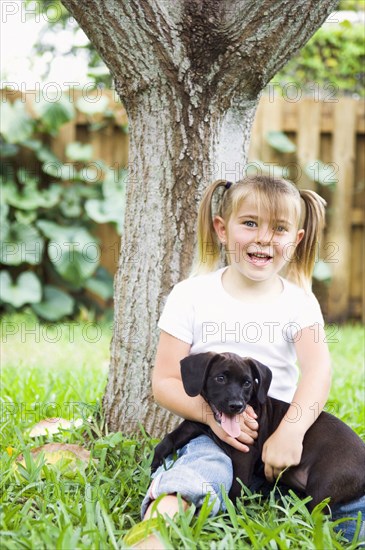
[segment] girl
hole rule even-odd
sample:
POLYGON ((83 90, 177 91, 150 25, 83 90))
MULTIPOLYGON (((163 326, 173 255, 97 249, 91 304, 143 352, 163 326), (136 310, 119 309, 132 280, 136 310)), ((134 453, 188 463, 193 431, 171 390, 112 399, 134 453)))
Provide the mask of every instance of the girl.
MULTIPOLYGON (((320 413, 328 397, 331 377, 330 358, 325 336, 323 319, 318 302, 311 291, 311 278, 316 256, 316 247, 324 224, 325 202, 314 191, 299 191, 290 181, 261 176, 245 178, 234 184, 221 180, 215 181, 205 190, 198 216, 198 252, 191 278, 177 284, 168 297, 158 325, 161 331, 152 379, 153 395, 160 405, 183 418, 206 423, 220 439, 245 453, 256 437, 259 429, 254 411, 249 406, 241 416, 241 434, 233 439, 217 424, 202 397, 188 397, 183 388, 180 372, 180 360, 189 354, 208 351, 237 353, 242 356, 250 356, 269 366, 273 374, 269 395, 292 403, 287 414, 275 432, 265 443, 262 455, 266 479, 272 483, 284 468, 300 463, 304 435, 320 413), (228 266, 218 269, 221 245, 224 249, 228 266), (301 376, 297 385, 296 359, 299 365, 301 376), (212 211, 214 205, 219 207, 216 212, 212 211)), ((155 472, 152 483, 142 504, 142 518, 148 519, 158 511, 173 516, 178 510, 177 492, 181 495, 184 507, 192 502, 199 508, 208 493, 214 514, 224 507, 220 486, 229 492, 233 475, 231 460, 211 439, 204 435, 193 440, 177 452, 177 461, 169 460, 155 472), (165 493, 156 505, 153 500, 165 493)), ((337 510, 337 516, 356 516, 360 508, 365 519, 365 498, 337 510)), ((158 539, 151 535, 142 544, 143 548, 160 547, 158 539)), ((346 536, 351 540, 357 522, 347 524, 346 536)))

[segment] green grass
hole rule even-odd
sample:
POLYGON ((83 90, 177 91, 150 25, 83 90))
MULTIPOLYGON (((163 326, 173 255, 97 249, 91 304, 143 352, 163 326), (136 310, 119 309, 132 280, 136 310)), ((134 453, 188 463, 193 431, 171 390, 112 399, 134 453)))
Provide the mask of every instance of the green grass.
MULTIPOLYGON (((95 327, 89 319, 72 326, 62 324, 52 327, 41 325, 32 317, 14 315, 4 318, 2 325, 1 449, 2 467, 1 494, 1 544, 3 549, 93 549, 124 548, 122 540, 128 529, 139 521, 139 507, 149 482, 149 463, 153 442, 142 432, 138 439, 124 437, 120 434, 105 434, 100 414, 100 405, 107 376, 111 326, 106 323, 95 327), (58 466, 42 466, 42 460, 30 461, 21 476, 14 473, 14 459, 19 453, 51 441, 84 444, 90 449, 95 460, 86 467, 77 467, 74 471, 58 466), (58 435, 29 438, 28 428, 43 418, 54 416, 71 419, 93 417, 86 427, 65 431, 58 435)), ((345 544, 333 530, 334 524, 317 509, 310 515, 304 504, 294 493, 267 500, 247 492, 245 500, 235 510, 227 500, 227 512, 211 519, 207 502, 197 515, 193 506, 168 525, 160 522, 161 537, 173 548, 221 550, 246 549, 311 549, 356 548, 356 544, 345 544)), ((330 345, 334 369, 333 382, 328 408, 364 437, 364 332, 361 326, 345 326, 332 335, 330 345)))

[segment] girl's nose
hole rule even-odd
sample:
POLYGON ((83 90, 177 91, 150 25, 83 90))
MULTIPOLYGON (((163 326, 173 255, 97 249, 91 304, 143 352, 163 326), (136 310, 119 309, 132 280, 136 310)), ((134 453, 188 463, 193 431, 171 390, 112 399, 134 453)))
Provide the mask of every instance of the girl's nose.
POLYGON ((260 227, 257 229, 256 240, 257 243, 262 245, 263 244, 267 244, 271 242, 273 236, 272 231, 269 230, 269 227, 265 226, 267 227, 260 227))

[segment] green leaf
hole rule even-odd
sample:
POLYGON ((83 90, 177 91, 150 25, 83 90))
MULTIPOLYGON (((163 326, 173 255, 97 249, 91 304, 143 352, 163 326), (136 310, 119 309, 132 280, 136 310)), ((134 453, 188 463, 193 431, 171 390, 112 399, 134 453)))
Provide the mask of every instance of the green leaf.
MULTIPOLYGON (((3 195, 2 197, 0 193, 0 223, 2 224, 7 221, 9 212, 9 205, 5 202, 3 202, 3 195)), ((2 239, 4 238, 4 234, 2 232, 2 239)))
POLYGON ((119 234, 121 234, 124 220, 125 198, 125 183, 129 172, 125 169, 118 171, 106 169, 106 171, 102 186, 104 199, 93 199, 85 201, 85 209, 90 218, 98 223, 107 223, 109 222, 116 223, 119 234))
POLYGON ((76 287, 81 287, 85 282, 97 269, 100 259, 100 253, 97 241, 87 230, 82 227, 77 226, 71 227, 64 227, 45 220, 41 220, 36 223, 38 227, 51 241, 48 245, 48 255, 57 272, 67 281, 71 283, 76 287))
POLYGON ((79 218, 82 214, 82 209, 81 196, 77 189, 75 185, 73 185, 63 189, 62 198, 60 205, 60 209, 63 215, 68 218, 79 218))
POLYGON ((59 201, 62 193, 62 189, 61 185, 60 185, 56 183, 52 184, 46 189, 41 193, 42 201, 41 206, 44 208, 53 208, 59 201))
POLYGON ((50 221, 46 220, 38 220, 37 225, 48 238, 57 241, 63 240, 69 238, 76 233, 80 229, 84 229, 77 226, 73 227, 65 227, 50 221))
POLYGON ((324 260, 320 260, 316 262, 313 272, 313 277, 318 280, 321 281, 330 281, 332 277, 332 272, 327 262, 322 261, 324 260))
POLYGON ((122 433, 123 432, 112 432, 99 439, 95 442, 95 448, 97 449, 110 448, 114 448, 120 444, 123 441, 124 437, 122 433))
POLYGON ((49 321, 57 321, 63 317, 72 314, 74 307, 74 299, 59 289, 50 285, 46 285, 44 288, 44 295, 41 302, 33 305, 32 308, 39 317, 49 321))
POLYGON ((6 158, 12 157, 16 155, 19 151, 19 147, 16 145, 11 143, 7 143, 1 139, 1 157, 6 158))
POLYGON ((93 98, 93 101, 91 101, 82 96, 76 101, 76 106, 78 110, 88 115, 93 115, 99 113, 104 113, 107 108, 109 104, 109 99, 105 95, 101 95, 103 96, 93 98))
POLYGON ((0 262, 7 265, 19 265, 24 262, 34 265, 40 264, 42 260, 44 245, 44 240, 38 231, 35 226, 15 222, 4 227, 4 232, 2 241, 0 244, 0 262))
POLYGON ((5 271, 0 271, 0 284, 1 300, 12 305, 17 308, 22 306, 27 303, 35 303, 41 301, 41 285, 37 276, 32 272, 25 272, 20 274, 15 283, 13 283, 9 273, 5 271))
POLYGON ((108 271, 104 267, 99 267, 96 272, 95 275, 86 282, 85 287, 86 288, 104 300, 110 299, 113 295, 113 279, 108 271))
POLYGON ((15 210, 14 214, 16 220, 19 224, 28 225, 32 224, 37 218, 37 211, 35 210, 25 211, 19 210, 15 210))
POLYGON ((304 166, 304 170, 308 177, 321 185, 326 186, 336 185, 338 182, 338 176, 337 178, 338 169, 334 163, 326 164, 318 160, 314 160, 309 162, 304 166))
POLYGON ((42 146, 42 142, 40 140, 36 139, 27 139, 22 142, 22 146, 23 146, 30 149, 35 152, 39 150, 42 146))
POLYGON ((75 114, 74 108, 70 101, 64 96, 54 101, 51 101, 42 97, 40 101, 33 104, 35 110, 37 114, 41 119, 44 129, 53 135, 57 134, 61 126, 74 118, 75 114))
POLYGON ((43 163, 50 164, 50 163, 57 164, 61 164, 61 163, 57 156, 50 150, 46 147, 45 148, 44 146, 37 150, 36 155, 39 161, 43 163))
POLYGON ((340 26, 346 29, 351 29, 352 27, 352 23, 348 20, 346 19, 340 22, 340 26))
POLYGON ((3 135, 7 142, 11 144, 20 143, 27 139, 33 134, 34 122, 25 110, 25 104, 20 101, 22 100, 16 100, 12 105, 10 102, 0 103, 1 129, 1 134, 3 135))
POLYGON ((294 143, 282 132, 278 131, 270 131, 266 134, 265 138, 269 145, 275 149, 282 153, 292 153, 296 151, 296 147, 294 143))
POLYGON ((90 199, 85 202, 85 209, 89 217, 97 223, 105 223, 112 222, 117 224, 119 234, 121 234, 124 220, 123 197, 121 194, 120 196, 112 197, 104 200, 94 199, 90 199))
POLYGON ((97 77, 110 75, 110 72, 107 66, 99 66, 95 67, 89 67, 88 70, 87 76, 94 77, 99 76, 97 77))
POLYGON ((124 169, 119 170, 114 170, 109 168, 105 170, 105 175, 102 186, 104 198, 109 198, 113 197, 117 199, 116 194, 120 193, 124 202, 125 188, 128 175, 128 170, 124 169))
POLYGON ((75 174, 74 167, 70 164, 64 164, 57 160, 55 161, 48 161, 43 164, 42 167, 43 172, 53 177, 59 178, 65 181, 72 180, 75 174))
POLYGON ((92 145, 87 144, 83 144, 79 142, 72 142, 67 145, 66 150, 66 155, 70 160, 75 161, 87 162, 91 160, 93 153, 93 149, 92 145))
POLYGON ((18 171, 18 178, 20 179, 24 186, 22 190, 18 190, 15 184, 9 184, 5 186, 6 190, 6 202, 16 208, 23 210, 35 210, 40 207, 47 208, 51 208, 58 203, 61 195, 62 188, 57 184, 53 184, 47 189, 41 192, 38 191, 36 186, 37 184, 36 180, 27 175, 23 172, 21 176, 18 171))
POLYGON ((14 207, 26 210, 35 210, 39 205, 40 197, 41 197, 37 189, 38 182, 38 178, 32 176, 32 174, 22 167, 21 169, 17 170, 17 177, 19 182, 22 186, 22 189, 18 189, 17 185, 13 181, 5 185, 6 193, 6 201, 14 207))
POLYGON ((14 189, 14 191, 8 195, 7 202, 12 206, 19 209, 26 210, 30 210, 32 211, 36 209, 40 206, 41 199, 38 193, 31 194, 23 194, 14 189))
POLYGON ((33 189, 37 189, 39 183, 39 179, 38 175, 34 174, 25 168, 21 167, 23 168, 18 169, 17 172, 17 176, 19 183, 20 183, 25 187, 29 187, 33 189))

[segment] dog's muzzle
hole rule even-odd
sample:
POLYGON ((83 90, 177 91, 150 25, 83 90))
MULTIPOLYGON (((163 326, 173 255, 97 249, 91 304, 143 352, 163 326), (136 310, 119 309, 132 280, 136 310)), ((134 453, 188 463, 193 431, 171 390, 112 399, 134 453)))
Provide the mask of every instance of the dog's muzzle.
POLYGON ((220 411, 216 408, 214 404, 209 403, 214 415, 216 421, 224 430, 227 434, 234 438, 236 438, 240 435, 241 431, 239 419, 239 414, 245 409, 244 405, 238 407, 238 402, 234 407, 237 414, 229 415, 220 411))

